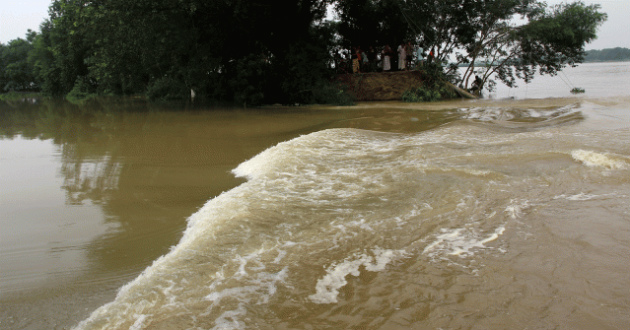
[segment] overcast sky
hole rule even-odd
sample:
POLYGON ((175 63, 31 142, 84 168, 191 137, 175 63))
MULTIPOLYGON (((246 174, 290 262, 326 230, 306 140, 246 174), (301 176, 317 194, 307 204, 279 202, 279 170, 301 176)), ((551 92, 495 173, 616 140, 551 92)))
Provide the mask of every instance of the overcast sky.
MULTIPOLYGON (((9 41, 18 38, 24 38, 27 31, 29 29, 39 32, 39 25, 48 17, 47 10, 52 0, 0 0, 0 42, 5 44, 9 41)), ((586 46, 586 50, 620 47, 630 48, 630 0, 583 0, 584 3, 589 4, 597 3, 601 5, 601 10, 608 14, 608 19, 600 28, 598 32, 598 38, 586 46)), ((547 4, 556 4, 566 1, 556 0, 547 0, 547 4)))

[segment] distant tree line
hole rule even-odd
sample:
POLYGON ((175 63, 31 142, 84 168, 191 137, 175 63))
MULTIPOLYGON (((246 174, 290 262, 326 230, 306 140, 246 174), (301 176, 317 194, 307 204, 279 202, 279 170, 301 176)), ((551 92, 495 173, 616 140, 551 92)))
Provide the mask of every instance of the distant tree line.
POLYGON ((615 48, 610 48, 599 50, 592 50, 586 51, 585 62, 602 62, 625 61, 630 61, 630 49, 626 48, 617 47, 615 48))
POLYGON ((564 67, 584 61, 584 45, 596 37, 596 29, 606 18, 597 5, 588 5, 578 2, 549 7, 544 2, 531 0, 164 0, 53 0, 49 10, 49 17, 41 24, 39 32, 28 31, 26 39, 17 39, 0 46, 0 92, 37 90, 52 96, 81 95, 145 95, 153 99, 190 99, 191 89, 199 100, 227 102, 244 106, 268 103, 284 103, 343 102, 343 94, 333 80, 335 58, 342 50, 357 46, 364 48, 395 45, 408 41, 434 52, 437 63, 445 63, 443 73, 454 82, 467 89, 478 75, 483 83, 492 82, 493 77, 511 86, 517 77, 530 80, 536 72, 553 75, 564 67), (467 65, 464 75, 457 75, 456 66, 467 65), (334 10, 335 20, 327 20, 327 10, 334 10), (518 16, 524 23, 514 23, 518 16))

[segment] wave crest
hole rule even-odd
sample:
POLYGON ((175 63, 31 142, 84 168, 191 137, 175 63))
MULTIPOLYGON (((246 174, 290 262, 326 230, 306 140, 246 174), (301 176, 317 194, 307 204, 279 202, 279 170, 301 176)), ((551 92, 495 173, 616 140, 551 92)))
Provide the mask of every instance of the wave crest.
POLYGON ((571 152, 571 155, 575 160, 580 162, 587 166, 592 167, 602 167, 608 169, 625 169, 629 168, 630 164, 630 158, 625 156, 609 153, 599 153, 592 151, 579 149, 571 152))

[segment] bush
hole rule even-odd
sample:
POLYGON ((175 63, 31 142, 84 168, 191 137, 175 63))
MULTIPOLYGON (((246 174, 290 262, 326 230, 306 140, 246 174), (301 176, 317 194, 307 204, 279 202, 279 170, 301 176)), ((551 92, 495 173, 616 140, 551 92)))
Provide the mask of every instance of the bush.
POLYGON ((71 91, 66 95, 66 99, 72 103, 82 103, 88 100, 97 96, 95 91, 95 87, 89 82, 88 78, 84 77, 78 77, 76 80, 74 85, 71 91))
POLYGON ((585 90, 582 88, 576 87, 570 90, 572 91, 569 91, 573 94, 576 94, 585 93, 585 90))
POLYGON ((406 102, 430 102, 439 101, 445 99, 450 99, 456 97, 455 93, 443 84, 436 84, 432 86, 426 85, 414 88, 409 89, 403 93, 402 100, 406 102))
POLYGON ((407 90, 403 93, 402 100, 406 102, 430 102, 439 101, 445 99, 449 99, 457 97, 457 94, 445 84, 449 80, 444 73, 442 66, 438 63, 433 63, 425 63, 421 70, 422 74, 423 85, 419 87, 414 87, 407 90))
POLYGON ((157 101, 187 100, 190 96, 190 92, 184 83, 170 76, 166 76, 161 78, 157 79, 150 83, 147 89, 147 95, 150 100, 157 101))
POLYGON ((39 99, 44 97, 41 93, 31 92, 9 92, 7 93, 0 93, 0 101, 25 101, 39 99))
POLYGON ((354 105, 354 100, 339 84, 324 84, 313 90, 313 96, 315 103, 323 104, 338 105, 344 106, 347 105, 354 105))

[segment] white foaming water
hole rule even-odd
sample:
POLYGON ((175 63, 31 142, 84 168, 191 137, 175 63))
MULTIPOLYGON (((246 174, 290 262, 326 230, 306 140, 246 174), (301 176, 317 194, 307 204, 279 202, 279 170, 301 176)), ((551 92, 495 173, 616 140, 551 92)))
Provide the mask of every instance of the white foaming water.
POLYGON ((576 105, 571 105, 553 109, 537 109, 533 108, 525 109, 503 108, 495 107, 484 107, 462 108, 458 109, 458 112, 461 113, 463 118, 481 121, 503 121, 526 120, 532 121, 541 120, 551 120, 560 117, 565 117, 578 111, 576 105))
POLYGON ((441 256, 442 254, 451 255, 462 257, 470 256, 474 255, 475 250, 488 248, 484 245, 499 238, 499 236, 503 234, 505 230, 505 226, 500 226, 491 234, 484 238, 480 235, 465 228, 450 229, 441 229, 442 234, 438 235, 435 241, 428 245, 422 252, 433 258, 441 256))
MULTIPOLYGON (((247 312, 246 305, 251 304, 267 304, 269 300, 277 291, 277 284, 284 282, 288 274, 288 268, 284 267, 280 272, 274 273, 260 272, 256 274, 252 285, 231 288, 213 292, 205 297, 205 300, 212 302, 212 307, 218 307, 224 299, 234 300, 238 301, 236 308, 225 311, 215 319, 216 326, 212 329, 226 329, 243 328, 244 326, 240 320, 247 312)), ((217 287, 222 281, 214 281, 212 287, 217 287)))
POLYGON ((360 276, 360 267, 364 266, 367 271, 376 272, 384 270, 387 264, 391 262, 394 258, 404 256, 405 250, 389 250, 377 248, 372 250, 372 255, 361 253, 353 255, 336 264, 329 266, 324 277, 318 280, 316 286, 316 293, 308 297, 313 303, 322 304, 336 303, 340 288, 347 284, 346 276, 350 275, 355 276, 360 276))
POLYGON ((144 322, 147 316, 145 315, 139 315, 137 319, 134 324, 130 327, 130 330, 136 330, 143 329, 145 326, 144 322))
POLYGON ((581 193, 573 195, 564 195, 566 194, 558 195, 553 197, 554 200, 559 199, 565 199, 571 201, 586 201, 596 199, 598 198, 611 197, 618 195, 614 193, 608 194, 598 195, 585 193, 581 192, 581 193))
POLYGON ((311 160, 323 157, 327 158, 354 159, 366 157, 366 150, 370 150, 373 156, 384 155, 397 148, 396 141, 388 138, 378 139, 378 133, 370 132, 370 139, 366 141, 359 130, 337 129, 330 129, 313 133, 280 143, 262 152, 251 159, 242 163, 232 171, 238 177, 243 177, 251 180, 267 176, 294 175, 321 175, 321 170, 328 171, 336 171, 340 174, 352 176, 357 173, 351 172, 352 168, 325 168, 318 167, 311 160))
POLYGON ((505 212, 513 219, 517 219, 517 218, 521 217, 522 213, 525 208, 529 207, 529 203, 530 202, 526 201, 519 202, 512 200, 510 204, 505 208, 505 212))
POLYGON ((586 150, 574 150, 571 154, 574 159, 581 162, 586 165, 592 167, 600 167, 613 170, 618 169, 627 169, 630 165, 630 157, 609 153, 600 153, 592 151, 586 150))

